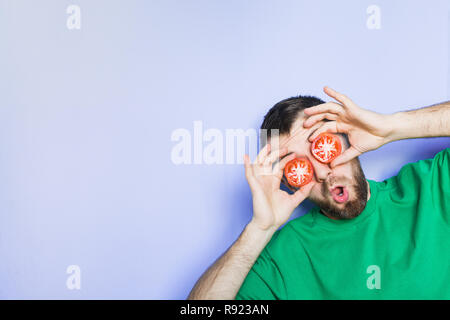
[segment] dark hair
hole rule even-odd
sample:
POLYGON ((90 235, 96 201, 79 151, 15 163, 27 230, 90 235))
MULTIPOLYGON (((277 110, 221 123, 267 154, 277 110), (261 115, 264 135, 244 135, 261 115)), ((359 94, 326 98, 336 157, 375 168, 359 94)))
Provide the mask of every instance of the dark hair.
MULTIPOLYGON (((288 134, 291 130, 291 128, 298 116, 305 108, 307 108, 324 103, 324 101, 314 96, 303 96, 299 95, 299 96, 286 99, 279 102, 272 107, 265 116, 261 128, 267 130, 267 139, 269 139, 271 134, 271 129, 279 129, 279 135, 288 134)), ((264 145, 266 141, 261 140, 264 145)))
MULTIPOLYGON (((264 118, 261 129, 265 129, 266 133, 263 134, 263 130, 261 130, 261 148, 266 144, 271 135, 271 130, 278 129, 278 134, 281 135, 290 133, 293 124, 297 119, 298 115, 305 109, 311 107, 321 104, 325 102, 319 98, 312 96, 303 96, 299 95, 298 97, 292 97, 281 101, 274 105, 267 113, 264 118)), ((340 134, 344 139, 345 144, 347 148, 351 145, 350 144, 347 134, 342 133, 340 134)), ((326 122, 331 120, 326 119, 322 119, 326 122)))

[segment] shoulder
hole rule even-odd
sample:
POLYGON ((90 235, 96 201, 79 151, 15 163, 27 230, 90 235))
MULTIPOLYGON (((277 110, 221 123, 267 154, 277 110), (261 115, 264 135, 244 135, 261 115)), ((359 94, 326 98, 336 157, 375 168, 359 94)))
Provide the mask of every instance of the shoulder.
POLYGON ((295 242, 301 241, 302 235, 304 235, 307 230, 310 230, 313 224, 312 212, 316 209, 314 208, 304 215, 297 218, 291 220, 285 224, 282 228, 275 232, 271 240, 266 247, 266 253, 270 254, 274 254, 281 250, 284 252, 291 247, 295 242))
POLYGON ((421 201, 427 201, 431 199, 448 187, 450 187, 450 149, 447 148, 437 153, 431 158, 420 160, 406 164, 399 171, 396 175, 382 181, 376 183, 380 195, 379 196, 380 201, 415 204, 421 201))
POLYGON ((418 183, 430 178, 432 173, 444 169, 448 169, 450 164, 450 148, 445 148, 436 154, 431 158, 420 160, 406 164, 399 170, 398 174, 381 182, 377 182, 381 190, 386 189, 396 188, 403 185, 413 186, 418 183))
POLYGON ((450 163, 450 148, 446 148, 444 149, 435 155, 434 159, 437 165, 447 165, 447 167, 450 163))

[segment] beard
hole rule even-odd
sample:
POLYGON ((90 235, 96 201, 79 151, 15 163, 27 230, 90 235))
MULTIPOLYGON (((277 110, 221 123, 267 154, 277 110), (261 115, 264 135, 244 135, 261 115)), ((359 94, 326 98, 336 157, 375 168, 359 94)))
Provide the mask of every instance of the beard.
POLYGON ((345 185, 354 194, 352 200, 348 200, 342 205, 338 205, 334 200, 329 198, 329 187, 336 183, 337 179, 333 178, 322 183, 321 190, 324 198, 320 199, 310 199, 320 208, 322 213, 331 218, 338 219, 352 219, 360 215, 367 203, 368 189, 367 182, 358 158, 351 160, 354 183, 345 185))

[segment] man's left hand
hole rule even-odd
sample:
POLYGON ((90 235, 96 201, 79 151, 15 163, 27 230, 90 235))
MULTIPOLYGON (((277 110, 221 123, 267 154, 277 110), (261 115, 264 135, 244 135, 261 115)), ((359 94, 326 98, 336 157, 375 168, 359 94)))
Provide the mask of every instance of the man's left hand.
POLYGON ((326 122, 313 133, 309 139, 311 142, 322 132, 342 133, 347 134, 350 143, 350 147, 346 150, 331 163, 331 168, 349 161, 365 152, 376 149, 389 142, 389 137, 391 129, 389 115, 385 115, 362 109, 346 96, 326 86, 323 91, 329 96, 335 99, 339 103, 329 102, 305 109, 304 112, 308 117, 303 124, 305 128, 311 127, 316 123, 325 119, 332 120, 326 122))

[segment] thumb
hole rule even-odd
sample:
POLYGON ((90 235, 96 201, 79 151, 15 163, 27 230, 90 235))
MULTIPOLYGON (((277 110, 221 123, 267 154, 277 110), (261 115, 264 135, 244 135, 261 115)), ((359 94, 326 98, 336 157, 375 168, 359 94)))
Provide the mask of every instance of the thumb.
POLYGON ((345 163, 361 155, 361 154, 362 153, 352 146, 350 148, 345 151, 329 164, 333 168, 337 166, 345 163))
POLYGON ((315 183, 311 182, 306 185, 302 187, 294 193, 291 197, 294 207, 294 208, 298 206, 302 202, 309 196, 311 191, 314 184, 315 183))

